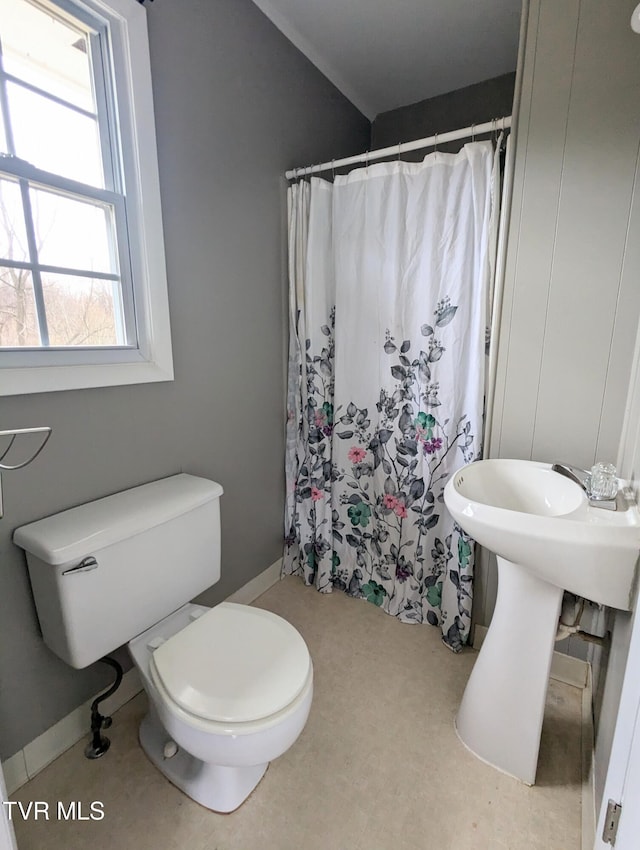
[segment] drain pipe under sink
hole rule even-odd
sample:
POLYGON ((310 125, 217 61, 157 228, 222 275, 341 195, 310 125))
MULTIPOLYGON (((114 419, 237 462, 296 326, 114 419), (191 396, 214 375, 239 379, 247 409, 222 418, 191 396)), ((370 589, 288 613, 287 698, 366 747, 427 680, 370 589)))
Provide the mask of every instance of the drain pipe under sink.
POLYGON ((586 600, 581 597, 576 597, 572 594, 565 593, 555 639, 556 642, 574 636, 596 645, 603 646, 608 642, 609 636, 608 632, 603 636, 595 635, 581 629, 579 624, 584 612, 586 600), (571 619, 571 609, 573 609, 573 616, 571 619))

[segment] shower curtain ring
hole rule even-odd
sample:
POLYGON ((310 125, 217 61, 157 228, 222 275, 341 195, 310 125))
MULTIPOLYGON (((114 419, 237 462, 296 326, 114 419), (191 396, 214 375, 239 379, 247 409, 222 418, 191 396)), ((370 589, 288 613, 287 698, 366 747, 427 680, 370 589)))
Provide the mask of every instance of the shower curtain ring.
POLYGON ((437 131, 434 135, 434 152, 436 152, 437 154, 438 148, 438 134, 437 131))
POLYGON ((475 123, 473 123, 471 127, 471 137, 473 143, 475 140, 475 123))
POLYGON ((334 162, 335 164, 335 159, 332 159, 331 164, 332 175, 332 179, 335 180, 335 167, 334 162))

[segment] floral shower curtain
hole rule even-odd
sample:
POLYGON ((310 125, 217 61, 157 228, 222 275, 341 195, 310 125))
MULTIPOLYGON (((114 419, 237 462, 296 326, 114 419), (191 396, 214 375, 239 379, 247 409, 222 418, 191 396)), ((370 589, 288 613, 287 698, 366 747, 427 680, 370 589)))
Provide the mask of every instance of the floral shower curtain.
POLYGON ((394 162, 371 165, 329 182, 316 178, 289 187, 289 226, 290 334, 286 463, 287 485, 284 572, 299 575, 325 593, 335 588, 366 599, 405 621, 438 624, 448 647, 458 651, 468 638, 472 597, 473 547, 443 505, 443 486, 456 469, 481 455, 485 365, 497 199, 497 161, 490 142, 471 142, 457 154, 430 153, 421 163, 394 162))

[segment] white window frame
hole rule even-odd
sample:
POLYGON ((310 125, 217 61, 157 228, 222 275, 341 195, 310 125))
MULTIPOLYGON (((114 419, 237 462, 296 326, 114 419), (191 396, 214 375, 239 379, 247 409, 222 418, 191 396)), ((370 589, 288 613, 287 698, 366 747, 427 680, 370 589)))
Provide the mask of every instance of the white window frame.
POLYGON ((126 216, 135 307, 137 346, 11 350, 0 350, 0 396, 174 380, 159 180, 148 39, 145 8, 134 0, 70 0, 72 4, 100 19, 109 29, 112 81, 114 85, 121 147, 122 168, 126 190, 126 216))

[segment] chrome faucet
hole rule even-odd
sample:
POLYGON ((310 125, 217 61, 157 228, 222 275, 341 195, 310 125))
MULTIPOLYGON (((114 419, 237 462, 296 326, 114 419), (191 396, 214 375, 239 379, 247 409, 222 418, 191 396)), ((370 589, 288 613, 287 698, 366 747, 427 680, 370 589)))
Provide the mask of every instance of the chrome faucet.
POLYGON ((587 495, 590 495, 590 487, 591 475, 589 471, 569 464, 556 462, 552 466, 552 471, 557 472, 573 481, 583 489, 587 495))
POLYGON ((609 510, 617 510, 617 495, 610 499, 594 498, 591 489, 591 473, 585 469, 565 463, 556 462, 552 464, 552 470, 568 478, 582 488, 589 499, 589 504, 593 507, 603 508, 609 510))

